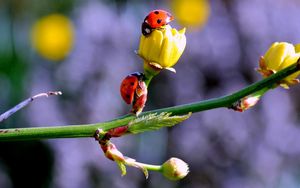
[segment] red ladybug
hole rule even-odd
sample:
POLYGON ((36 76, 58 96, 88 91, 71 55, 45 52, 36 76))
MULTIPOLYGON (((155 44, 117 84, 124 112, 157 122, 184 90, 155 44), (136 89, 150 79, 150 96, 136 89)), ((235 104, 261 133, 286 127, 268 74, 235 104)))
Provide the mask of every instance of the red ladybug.
POLYGON ((144 74, 139 72, 135 72, 127 76, 122 82, 120 88, 120 92, 123 99, 127 104, 132 104, 132 108, 131 112, 132 112, 137 115, 142 111, 145 105, 147 98, 147 87, 144 81, 144 74))
POLYGON ((162 10, 153 10, 146 16, 143 23, 142 24, 142 34, 146 36, 150 34, 151 33, 153 29, 157 29, 165 25, 166 25, 173 20, 174 20, 174 18, 169 12, 162 10))
POLYGON ((133 101, 135 93, 135 91, 138 85, 138 83, 142 76, 142 74, 138 72, 134 73, 129 75, 122 81, 120 89, 120 92, 123 99, 127 104, 131 104, 133 101))

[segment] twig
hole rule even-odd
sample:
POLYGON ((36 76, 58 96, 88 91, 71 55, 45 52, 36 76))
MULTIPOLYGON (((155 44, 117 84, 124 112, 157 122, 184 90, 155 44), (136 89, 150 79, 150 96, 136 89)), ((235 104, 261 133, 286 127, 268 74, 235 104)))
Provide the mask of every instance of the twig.
MULTIPOLYGON (((0 141, 30 140, 44 139, 63 138, 94 137, 96 130, 100 128, 105 131, 115 128, 127 125, 137 117, 130 115, 125 115, 125 116, 106 122, 92 124, 49 127, 22 128, 12 129, 0 129, 0 141)), ((272 75, 267 78, 261 80, 229 95, 224 96, 203 101, 160 109, 155 110, 141 113, 140 116, 152 113, 160 113, 165 112, 172 113, 172 115, 180 115, 187 114, 192 111, 193 113, 212 109, 225 107, 226 108, 230 107, 233 103, 239 100, 244 97, 256 92, 264 88, 273 86, 286 77, 300 70, 300 58, 296 63, 272 75)))
POLYGON ((0 115, 0 122, 4 121, 5 120, 13 114, 15 113, 29 104, 33 101, 38 98, 45 97, 53 96, 62 95, 62 92, 60 91, 51 91, 44 93, 40 93, 23 101, 7 111, 0 115))

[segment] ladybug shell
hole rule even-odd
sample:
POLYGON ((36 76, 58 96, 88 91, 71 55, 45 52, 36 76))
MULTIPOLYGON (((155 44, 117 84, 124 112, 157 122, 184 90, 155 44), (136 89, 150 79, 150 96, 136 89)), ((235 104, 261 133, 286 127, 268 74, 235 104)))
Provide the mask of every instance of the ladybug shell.
POLYGON ((143 22, 148 24, 150 28, 154 29, 158 28, 167 24, 173 20, 174 20, 174 18, 169 12, 162 10, 153 10, 148 14, 144 20, 145 21, 143 22))
POLYGON ((120 92, 123 99, 127 104, 131 104, 133 101, 136 89, 139 83, 139 80, 137 76, 133 75, 128 75, 122 82, 120 88, 120 92))

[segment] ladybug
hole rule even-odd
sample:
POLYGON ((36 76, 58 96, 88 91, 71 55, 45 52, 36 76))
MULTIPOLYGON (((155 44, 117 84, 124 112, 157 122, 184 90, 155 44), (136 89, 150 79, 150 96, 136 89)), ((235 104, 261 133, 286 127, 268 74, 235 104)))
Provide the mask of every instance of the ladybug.
POLYGON ((151 33, 153 29, 158 29, 165 25, 166 25, 173 20, 174 20, 174 18, 169 12, 162 10, 153 10, 146 16, 143 23, 142 24, 141 31, 142 29, 142 34, 146 36, 150 34, 151 33))
POLYGON ((132 104, 132 108, 131 112, 137 115, 142 111, 145 105, 147 98, 147 87, 144 81, 145 76, 144 75, 144 74, 139 72, 135 72, 125 77, 121 84, 120 88, 120 92, 123 99, 127 104, 132 104))
POLYGON ((120 88, 120 92, 123 99, 127 104, 131 104, 133 101, 136 90, 139 84, 139 81, 143 79, 144 77, 143 73, 137 72, 131 74, 126 77, 125 78, 122 82, 120 88))

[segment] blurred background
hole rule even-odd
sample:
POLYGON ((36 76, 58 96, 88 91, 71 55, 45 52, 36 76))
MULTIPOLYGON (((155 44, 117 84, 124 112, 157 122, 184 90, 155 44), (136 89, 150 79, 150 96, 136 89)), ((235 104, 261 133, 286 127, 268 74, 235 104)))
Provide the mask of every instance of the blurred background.
MULTIPOLYGON (((83 124, 106 121, 125 114, 131 109, 124 103, 119 95, 119 86, 123 78, 128 74, 135 71, 142 71, 142 61, 134 52, 138 47, 141 33, 140 26, 145 16, 153 9, 164 9, 170 11, 175 17, 175 21, 170 24, 177 28, 187 27, 187 47, 176 67, 176 74, 164 70, 151 83, 147 105, 145 111, 217 97, 231 93, 262 78, 255 70, 258 65, 259 56, 264 54, 268 47, 275 41, 287 41, 295 44, 300 42, 300 1, 296 0, 156 0, 152 1, 138 0, 0 0, 0 113, 5 111, 22 100, 37 93, 52 90, 62 90, 62 96, 38 100, 0 124, 0 128, 53 126, 58 125, 83 124)), ((190 165, 190 174, 183 181, 171 182, 158 173, 151 173, 147 181, 140 170, 128 168, 128 174, 122 178, 115 163, 106 159, 96 142, 91 138, 42 140, 42 141, 0 143, 0 188, 26 187, 91 188, 111 187, 122 188, 171 188, 175 187, 202 188, 261 188, 293 188, 300 187, 300 101, 299 97, 300 86, 295 86, 288 90, 279 88, 267 93, 254 108, 242 113, 226 109, 217 109, 195 114, 188 120, 172 128, 114 139, 113 141, 124 154, 145 163, 161 164, 171 157, 181 158, 190 165)))

